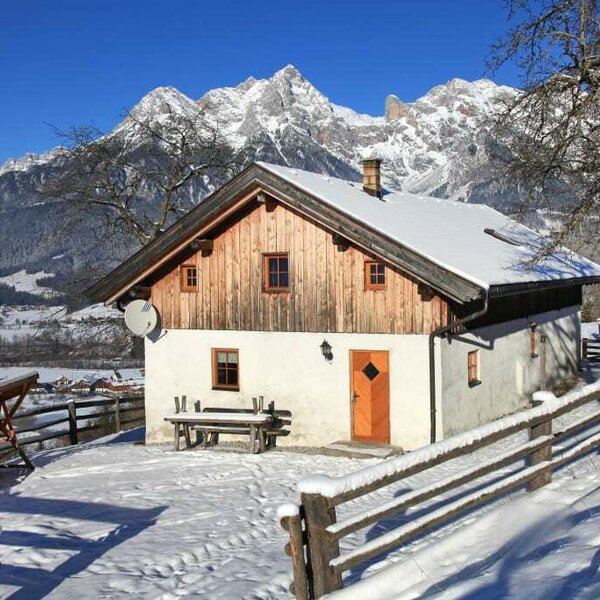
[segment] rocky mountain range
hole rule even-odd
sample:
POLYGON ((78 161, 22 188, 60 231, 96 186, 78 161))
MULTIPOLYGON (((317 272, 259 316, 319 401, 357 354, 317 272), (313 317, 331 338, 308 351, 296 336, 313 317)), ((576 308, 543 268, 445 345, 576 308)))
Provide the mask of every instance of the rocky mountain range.
MULTIPOLYGON (((201 108, 207 120, 224 135, 239 168, 257 159, 354 180, 360 179, 360 159, 369 156, 383 157, 383 183, 389 188, 469 202, 485 202, 509 213, 519 194, 506 182, 499 184, 493 174, 494 150, 487 138, 485 124, 499 99, 517 93, 514 89, 497 85, 487 79, 471 82, 455 79, 434 88, 416 102, 404 103, 392 94, 382 101, 383 116, 360 114, 349 108, 334 104, 292 66, 287 66, 268 79, 258 80, 250 78, 235 87, 211 90, 198 100, 190 99, 174 88, 164 87, 153 90, 132 109, 131 114, 151 120, 192 106, 201 108)), ((123 235, 117 239, 99 234, 93 223, 100 217, 92 212, 81 214, 76 227, 62 228, 65 215, 71 208, 67 202, 41 196, 35 191, 70 167, 71 149, 58 148, 40 155, 30 154, 0 165, 0 276, 23 269, 56 274, 53 287, 59 287, 76 271, 105 272, 136 248, 136 243, 123 235)), ((206 178, 191 185, 188 195, 190 207, 222 182, 206 178)), ((127 118, 110 135, 132 135, 131 119, 127 118)))

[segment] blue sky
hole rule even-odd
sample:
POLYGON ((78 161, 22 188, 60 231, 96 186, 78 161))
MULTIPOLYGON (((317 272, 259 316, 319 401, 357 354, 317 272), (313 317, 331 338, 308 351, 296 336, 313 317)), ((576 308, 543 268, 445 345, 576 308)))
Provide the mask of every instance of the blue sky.
MULTIPOLYGON (((406 102, 416 99, 434 86, 455 77, 473 80, 485 75, 484 59, 490 44, 507 29, 503 0, 362 0, 235 1, 169 0, 22 0, 2 3, 0 18, 0 160, 51 148, 58 143, 49 125, 65 128, 70 125, 93 124, 106 131, 147 92, 160 85, 172 85, 195 99, 214 87, 236 85, 248 77, 265 78, 290 62, 308 79, 335 102, 369 114, 382 114, 385 96, 393 92, 406 102)), ((507 67, 493 78, 500 83, 519 85, 515 71, 507 67)))

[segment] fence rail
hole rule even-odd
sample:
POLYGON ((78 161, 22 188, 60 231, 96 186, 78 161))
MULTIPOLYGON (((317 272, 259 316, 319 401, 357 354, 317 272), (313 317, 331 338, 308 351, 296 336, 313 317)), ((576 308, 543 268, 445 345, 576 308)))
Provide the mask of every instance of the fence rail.
POLYGON ((553 433, 553 420, 578 408, 600 400, 600 384, 595 384, 557 399, 546 391, 533 396, 539 405, 432 445, 337 478, 320 475, 307 478, 300 482, 300 502, 296 509, 283 511, 280 522, 291 538, 284 551, 292 558, 293 582, 290 589, 298 600, 310 600, 342 588, 342 574, 402 545, 433 528, 445 523, 512 490, 525 486, 530 492, 551 482, 553 470, 600 446, 600 432, 592 431, 581 440, 564 443, 566 437, 584 432, 600 422, 600 409, 592 406, 593 413, 575 419, 553 433), (500 451, 491 458, 345 518, 338 519, 337 508, 346 503, 365 496, 411 476, 426 471, 455 458, 463 457, 522 431, 527 431, 529 440, 509 440, 511 447, 500 451), (392 517, 475 481, 473 489, 463 490, 454 498, 445 498, 446 504, 409 520, 397 527, 349 551, 340 554, 340 540, 382 520, 392 517), (477 480, 514 464, 513 471, 494 478, 493 482, 477 480))
POLYGON ((600 339, 584 338, 582 340, 582 359, 595 362, 600 362, 600 339))
MULTIPOLYGON (((121 431, 125 425, 142 422, 145 418, 144 397, 137 394, 124 394, 119 396, 88 400, 71 400, 64 402, 17 413, 13 419, 20 447, 38 444, 61 437, 68 438, 70 445, 79 444, 81 434, 97 430, 99 437, 108 433, 121 431), (27 419, 38 418, 46 415, 51 417, 38 422, 26 423, 27 419), (59 424, 68 426, 54 430, 59 424), (38 433, 38 435, 22 435, 38 433), (129 418, 123 419, 124 414, 129 418)), ((15 451, 11 443, 2 443, 0 447, 0 461, 5 460, 15 451)))

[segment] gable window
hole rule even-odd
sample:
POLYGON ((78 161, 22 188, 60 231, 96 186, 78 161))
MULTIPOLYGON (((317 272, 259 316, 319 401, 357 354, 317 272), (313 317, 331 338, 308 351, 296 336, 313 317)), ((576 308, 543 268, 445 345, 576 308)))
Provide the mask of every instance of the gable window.
POLYGON ((198 278, 197 267, 193 265, 183 265, 180 270, 181 282, 181 290, 186 292, 198 290, 198 278))
POLYGON ((263 254, 263 278, 265 291, 289 291, 289 257, 288 253, 280 253, 276 254, 263 254))
POLYGON ((365 264, 365 289, 384 289, 386 284, 386 271, 384 263, 375 261, 367 261, 365 264))
POLYGON ((235 391, 239 390, 239 351, 236 349, 228 349, 212 348, 212 355, 213 389, 231 390, 235 391))
POLYGON ((478 385, 480 382, 481 384, 480 377, 479 350, 469 351, 467 356, 468 360, 467 368, 468 366, 468 382, 469 386, 473 386, 478 385))

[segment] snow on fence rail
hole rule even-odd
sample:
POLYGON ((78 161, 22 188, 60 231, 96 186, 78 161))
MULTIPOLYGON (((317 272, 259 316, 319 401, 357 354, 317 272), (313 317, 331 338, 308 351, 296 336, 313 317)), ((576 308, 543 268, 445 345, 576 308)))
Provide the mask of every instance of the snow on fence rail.
POLYGON ((279 513, 280 524, 289 533, 290 541, 284 550, 292 559, 293 581, 290 589, 298 600, 318 598, 342 587, 342 573, 365 563, 431 529, 525 484, 530 492, 550 482, 554 469, 600 446, 600 433, 594 432, 566 449, 561 446, 553 447, 553 443, 600 423, 600 409, 579 418, 553 433, 553 420, 586 404, 600 400, 600 381, 559 398, 548 392, 539 392, 533 395, 536 406, 407 454, 398 456, 340 477, 316 475, 303 479, 299 485, 301 500, 300 505, 285 505, 279 513), (338 521, 336 507, 458 457, 464 456, 524 430, 529 431, 529 440, 516 442, 512 447, 475 466, 453 474, 338 521), (364 528, 499 470, 524 459, 528 460, 521 468, 490 483, 480 483, 477 489, 402 525, 341 555, 339 540, 364 528))
MULTIPOLYGON (((90 400, 73 400, 17 413, 13 418, 20 447, 42 443, 61 437, 68 438, 71 445, 79 444, 81 433, 97 432, 99 437, 113 431, 119 432, 127 425, 139 423, 145 419, 144 397, 137 394, 124 394, 113 397, 90 400), (33 419, 31 423, 26 422, 33 419)), ((5 460, 15 451, 11 443, 2 443, 0 447, 0 461, 5 460)))

